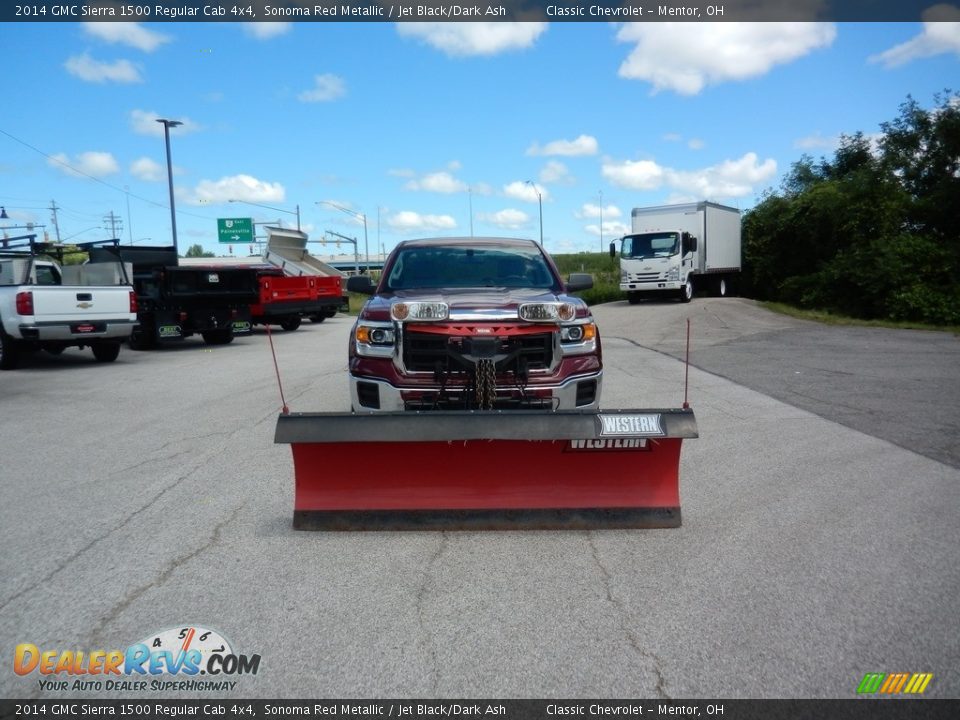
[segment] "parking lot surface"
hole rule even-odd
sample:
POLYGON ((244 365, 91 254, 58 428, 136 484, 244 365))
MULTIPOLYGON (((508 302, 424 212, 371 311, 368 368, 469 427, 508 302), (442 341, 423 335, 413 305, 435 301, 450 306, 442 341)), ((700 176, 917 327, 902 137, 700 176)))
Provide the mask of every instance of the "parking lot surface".
MULTIPOLYGON (((0 375, 2 475, 0 499, 0 645, 8 657, 19 642, 48 649, 117 650, 164 629, 189 625, 217 629, 242 653, 262 655, 258 674, 237 677, 233 697, 595 697, 628 698, 852 697, 865 672, 933 672, 927 697, 960 695, 960 639, 954 629, 960 612, 960 475, 949 443, 959 408, 949 389, 937 394, 941 407, 928 423, 946 430, 928 451, 911 435, 885 432, 886 425, 914 431, 913 416, 887 417, 888 406, 870 399, 862 413, 851 399, 888 395, 891 375, 859 371, 830 350, 864 343, 859 331, 831 327, 824 335, 741 300, 696 299, 692 304, 607 305, 596 309, 605 347, 604 407, 677 407, 683 400, 684 367, 678 360, 688 316, 695 331, 689 393, 701 438, 685 442, 681 466, 682 528, 673 530, 562 532, 422 532, 316 533, 292 531, 293 473, 289 447, 272 443, 280 398, 265 332, 212 349, 195 342, 146 354, 124 350, 114 365, 97 364, 78 350, 30 360, 24 369, 0 375), (818 390, 823 380, 852 371, 863 391, 818 390), (857 428, 858 415, 876 416, 878 429, 857 428)), ((351 319, 342 317, 273 336, 287 402, 293 411, 347 410, 346 345, 351 319)), ((956 386, 957 364, 939 366, 937 358, 957 352, 955 337, 913 333, 875 356, 900 368, 915 391, 940 372, 956 386)), ((36 676, 17 677, 8 663, 0 673, 0 697, 83 697, 83 691, 41 691, 36 676)), ((357 471, 390 472, 391 457, 357 457, 357 471)), ((510 474, 491 457, 491 471, 510 474)), ((117 697, 158 697, 149 691, 117 697)))

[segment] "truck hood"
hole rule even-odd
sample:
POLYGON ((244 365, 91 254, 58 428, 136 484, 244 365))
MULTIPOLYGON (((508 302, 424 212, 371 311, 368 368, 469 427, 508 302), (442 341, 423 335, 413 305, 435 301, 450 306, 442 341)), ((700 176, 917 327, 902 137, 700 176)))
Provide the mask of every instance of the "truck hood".
POLYGON ((589 314, 586 303, 579 298, 565 293, 555 293, 550 290, 523 288, 490 287, 484 288, 451 289, 435 290, 406 290, 398 291, 386 296, 376 296, 369 301, 364 310, 362 316, 368 319, 385 319, 389 317, 390 306, 398 302, 443 302, 448 305, 451 317, 455 317, 459 314, 479 314, 486 310, 493 314, 508 313, 515 314, 520 304, 536 302, 567 302, 577 306, 577 315, 582 317, 589 314))

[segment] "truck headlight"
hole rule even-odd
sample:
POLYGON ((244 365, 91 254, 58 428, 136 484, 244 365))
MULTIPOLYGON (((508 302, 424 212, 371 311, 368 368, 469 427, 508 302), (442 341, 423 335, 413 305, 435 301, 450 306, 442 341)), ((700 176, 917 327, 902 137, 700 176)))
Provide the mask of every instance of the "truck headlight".
POLYGON ((575 343, 586 342, 595 339, 597 331, 595 323, 584 323, 586 324, 566 326, 561 328, 561 342, 575 343))
POLYGON ((620 274, 620 280, 623 284, 624 283, 628 282, 629 275, 627 271, 623 269, 621 269, 620 274))
POLYGON ((393 328, 378 326, 357 325, 355 336, 356 342, 367 345, 386 346, 394 345, 395 340, 395 332, 393 328))
POLYGON ((442 302, 398 302, 391 306, 391 317, 397 321, 441 321, 447 319, 449 310, 447 304, 442 302))
POLYGON ((679 267, 675 267, 668 270, 665 275, 665 281, 679 281, 679 267))
POLYGON ((519 305, 518 314, 521 319, 531 322, 567 322, 573 320, 576 314, 576 310, 575 306, 569 303, 528 303, 519 305))

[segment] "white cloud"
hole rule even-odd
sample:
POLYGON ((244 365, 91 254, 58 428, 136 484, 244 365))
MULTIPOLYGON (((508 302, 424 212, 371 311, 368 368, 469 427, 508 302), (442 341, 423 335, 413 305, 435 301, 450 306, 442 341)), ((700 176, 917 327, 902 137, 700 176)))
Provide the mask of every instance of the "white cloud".
POLYGON ((793 61, 819 48, 829 46, 836 37, 836 27, 831 23, 794 22, 790 23, 759 22, 755 23, 631 23, 623 25, 617 34, 618 41, 634 43, 635 47, 619 68, 620 77, 649 81, 653 86, 653 93, 666 89, 685 95, 696 95, 707 85, 756 77, 767 73, 776 65, 793 61), (669 56, 670 62, 662 61, 669 56))
POLYGON ((285 198, 285 190, 282 184, 266 182, 246 174, 224 177, 218 180, 202 180, 186 198, 188 204, 197 205, 205 203, 225 203, 232 199, 250 202, 283 202, 285 198))
POLYGON ((608 219, 612 219, 620 217, 623 214, 617 206, 611 205, 604 206, 601 214, 601 206, 593 203, 585 203, 575 215, 579 219, 590 219, 602 217, 608 219))
POLYGON ((302 92, 298 95, 298 99, 302 102, 326 102, 335 100, 346 94, 346 86, 343 79, 333 74, 327 73, 328 74, 316 75, 314 79, 315 84, 313 88, 302 92))
POLYGON ((665 172, 663 168, 653 161, 648 160, 632 161, 627 160, 621 163, 605 162, 602 166, 602 174, 607 180, 620 187, 638 190, 650 190, 658 188, 664 181, 665 172))
POLYGON ((687 145, 689 149, 695 150, 699 150, 705 148, 705 142, 698 138, 692 138, 687 141, 687 145))
POLYGON ((410 233, 415 232, 448 230, 456 227, 456 222, 450 215, 435 215, 429 214, 425 215, 411 211, 401 211, 387 219, 387 224, 393 229, 399 232, 410 233))
POLYGON ((396 169, 390 169, 387 171, 388 175, 396 177, 407 178, 413 178, 416 174, 414 170, 405 168, 400 168, 396 169))
MULTIPOLYGON (((617 221, 608 222, 604 219, 602 237, 606 240, 613 240, 629 233, 630 229, 628 225, 617 221)), ((589 224, 583 227, 588 234, 600 237, 600 224, 589 224)))
POLYGON ((477 215, 478 219, 501 228, 513 230, 525 227, 529 225, 531 219, 528 214, 516 209, 508 208, 494 213, 481 213, 477 215))
POLYGON ((130 61, 123 59, 111 63, 98 61, 85 54, 70 57, 64 64, 65 69, 71 74, 85 81, 99 83, 109 82, 124 83, 138 83, 142 81, 139 71, 130 61))
POLYGON ((289 22, 248 22, 241 24, 243 31, 250 36, 260 40, 266 40, 281 36, 291 30, 293 24, 289 22))
POLYGON ((595 137, 582 134, 573 140, 553 140, 542 147, 536 142, 527 149, 526 154, 534 156, 586 156, 598 154, 598 143, 595 137))
POLYGON ((950 4, 939 4, 926 9, 921 16, 923 23, 923 29, 921 33, 908 41, 869 58, 871 62, 878 62, 889 68, 900 66, 917 59, 948 53, 960 54, 960 9, 950 4))
POLYGON ((809 150, 825 149, 830 150, 837 148, 840 141, 839 137, 824 137, 818 132, 794 141, 793 146, 798 149, 809 150))
POLYGON ((409 181, 404 187, 409 190, 434 192, 448 194, 465 192, 469 189, 467 184, 455 178, 449 172, 437 172, 426 175, 420 179, 414 179, 409 181))
POLYGON ((756 153, 750 152, 739 158, 697 170, 685 171, 661 166, 650 160, 617 162, 607 161, 602 165, 602 174, 612 183, 620 187, 636 190, 655 190, 665 185, 679 192, 691 194, 702 199, 734 198, 749 195, 756 185, 768 181, 776 174, 777 166, 773 158, 760 162, 756 153))
POLYGON ((539 176, 540 183, 549 183, 569 185, 575 182, 568 169, 564 164, 557 161, 549 161, 541 170, 539 176))
POLYGON ((453 57, 478 56, 490 56, 505 52, 531 47, 537 39, 547 29, 548 23, 538 22, 510 23, 506 22, 449 22, 431 23, 403 22, 396 25, 397 33, 404 37, 415 38, 453 57))
POLYGON ((132 22, 83 22, 82 27, 86 34, 112 44, 118 44, 130 46, 145 52, 152 52, 162 45, 171 41, 169 36, 145 28, 140 23, 132 22))
POLYGON ((535 187, 529 183, 524 181, 515 181, 503 187, 503 191, 505 195, 514 199, 526 202, 535 203, 539 202, 538 190, 544 202, 550 197, 549 191, 545 188, 539 185, 535 187))
POLYGON ((73 177, 88 176, 99 178, 118 172, 120 167, 112 154, 108 152, 88 151, 71 158, 64 153, 59 153, 48 159, 48 164, 73 177))
MULTIPOLYGON (((164 136, 164 124, 155 121, 163 116, 154 111, 147 111, 136 109, 130 112, 130 118, 132 129, 138 134, 159 137, 164 136)), ((201 130, 202 126, 188 118, 179 116, 173 117, 168 116, 164 119, 177 120, 183 124, 170 129, 171 134, 181 135, 201 130)))
POLYGON ((164 166, 147 157, 142 157, 131 163, 130 168, 131 174, 138 179, 150 182, 155 182, 167 179, 166 170, 164 166))

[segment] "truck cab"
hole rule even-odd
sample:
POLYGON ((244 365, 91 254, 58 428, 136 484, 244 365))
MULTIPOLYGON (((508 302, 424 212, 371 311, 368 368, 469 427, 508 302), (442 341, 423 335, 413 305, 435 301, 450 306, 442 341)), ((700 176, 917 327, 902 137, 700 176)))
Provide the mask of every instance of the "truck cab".
MULTIPOLYGON (((697 237, 683 230, 667 230, 628 235, 621 239, 620 261, 621 269, 621 288, 627 291, 629 301, 636 302, 639 298, 640 287, 645 292, 657 291, 678 296, 682 302, 689 302, 693 296, 693 281, 694 259, 698 246, 697 237)), ((616 255, 615 245, 611 244, 611 257, 616 255)))
POLYGON ((360 312, 349 342, 348 359, 352 408, 359 411, 535 409, 546 410, 595 410, 599 405, 602 377, 601 343, 596 324, 586 303, 570 293, 593 286, 589 274, 573 274, 564 282, 549 256, 534 241, 504 238, 441 238, 401 242, 387 260, 378 284, 374 285, 366 275, 348 278, 348 290, 373 295, 360 312))

